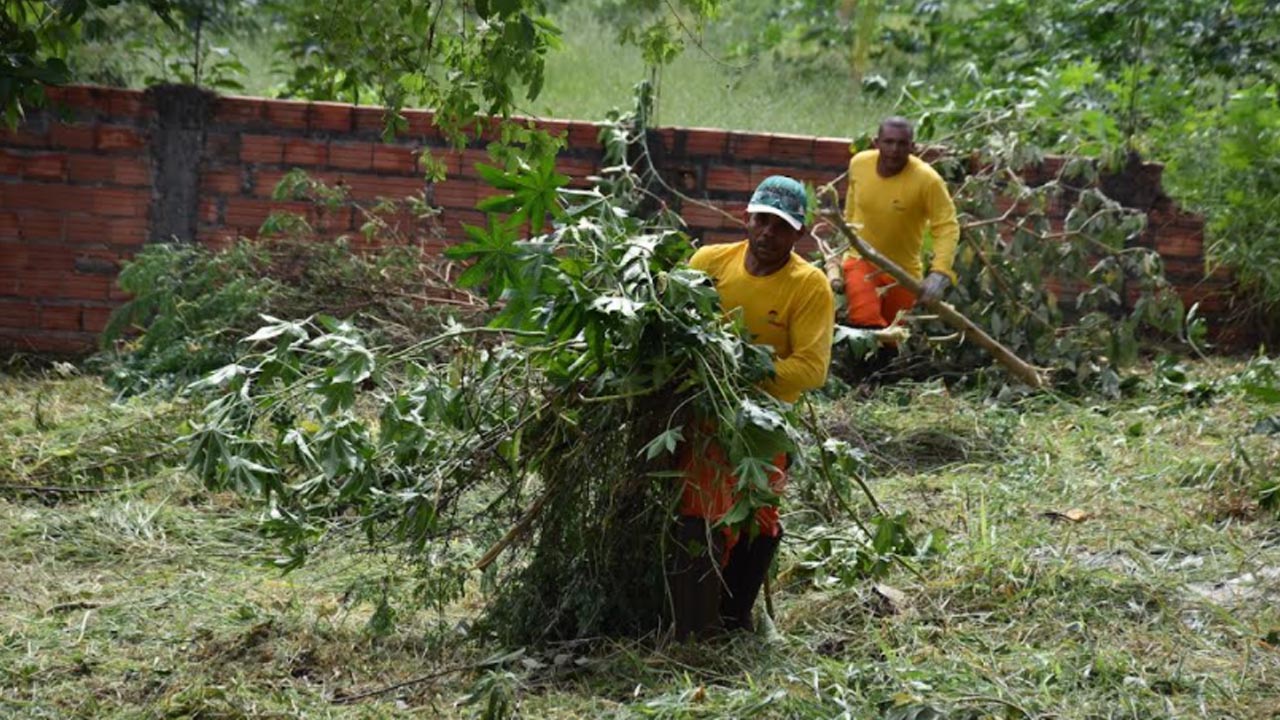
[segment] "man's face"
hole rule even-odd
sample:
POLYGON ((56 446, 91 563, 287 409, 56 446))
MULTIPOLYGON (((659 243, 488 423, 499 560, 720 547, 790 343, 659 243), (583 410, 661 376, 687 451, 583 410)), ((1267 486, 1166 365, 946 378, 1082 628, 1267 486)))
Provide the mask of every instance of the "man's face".
POLYGON ((791 252, 801 235, 801 230, 797 230, 781 217, 767 213, 749 213, 747 219, 748 250, 758 264, 767 268, 781 267, 789 258, 791 252))
POLYGON ((909 128, 893 124, 881 125, 873 145, 880 151, 879 168, 885 175, 893 175, 904 169, 907 164, 910 155, 914 150, 913 133, 909 128))

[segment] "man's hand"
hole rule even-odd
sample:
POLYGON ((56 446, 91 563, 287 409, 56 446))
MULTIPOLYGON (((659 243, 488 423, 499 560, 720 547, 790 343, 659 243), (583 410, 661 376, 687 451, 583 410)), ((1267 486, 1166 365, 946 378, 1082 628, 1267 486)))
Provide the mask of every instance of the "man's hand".
POLYGON ((926 305, 930 305, 940 300, 951 285, 950 278, 943 273, 934 271, 930 273, 920 284, 920 288, 919 301, 926 305))

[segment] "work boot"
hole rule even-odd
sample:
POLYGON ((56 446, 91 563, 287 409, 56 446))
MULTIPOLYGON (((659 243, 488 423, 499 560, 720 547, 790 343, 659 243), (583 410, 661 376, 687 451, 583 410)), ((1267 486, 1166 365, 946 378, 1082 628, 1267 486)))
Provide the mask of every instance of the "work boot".
POLYGON ((726 630, 740 629, 750 632, 754 631, 752 612, 753 607, 781 540, 781 529, 779 534, 771 537, 760 535, 753 539, 741 538, 731 551, 729 561, 723 572, 725 585, 725 590, 722 594, 720 609, 721 620, 726 630))
POLYGON ((702 518, 683 516, 676 521, 673 534, 675 547, 671 560, 668 578, 672 599, 676 639, 705 638, 719 633, 721 629, 720 614, 721 579, 718 563, 723 547, 722 532, 708 529, 707 522, 702 518))

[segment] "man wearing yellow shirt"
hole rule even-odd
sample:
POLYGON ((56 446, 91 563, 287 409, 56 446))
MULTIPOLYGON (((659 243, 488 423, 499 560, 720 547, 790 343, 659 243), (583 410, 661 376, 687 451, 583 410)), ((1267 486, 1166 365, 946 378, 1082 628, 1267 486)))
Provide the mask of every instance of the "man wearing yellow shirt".
MULTIPOLYGON (((806 193, 800 182, 786 176, 771 176, 758 185, 746 210, 747 240, 700 248, 690 260, 690 266, 713 277, 725 313, 739 312, 754 341, 774 348, 774 376, 763 388, 780 401, 795 402, 805 390, 817 388, 825 383, 830 359, 834 319, 833 293, 823 273, 792 251, 804 232, 806 193)), ((678 462, 685 480, 676 532, 677 548, 671 581, 677 636, 706 635, 722 629, 752 629, 751 610, 783 532, 776 507, 761 508, 756 512, 754 537, 739 538, 736 532, 714 526, 736 503, 736 482, 722 449, 711 443, 686 442, 678 462)), ((776 470, 769 479, 772 491, 781 494, 786 482, 786 456, 772 459, 776 470)))
MULTIPOLYGON (((923 275, 922 251, 925 228, 931 232, 933 256, 929 274, 922 280, 920 300, 927 304, 940 300, 955 280, 952 264, 959 235, 954 205, 941 176, 915 154, 913 126, 905 118, 891 117, 881 123, 872 149, 855 154, 850 161, 845 216, 866 241, 918 280, 923 275)), ((910 291, 897 285, 875 265, 851 252, 843 262, 849 324, 858 327, 883 328, 893 324, 901 311, 910 309, 917 300, 910 291)))

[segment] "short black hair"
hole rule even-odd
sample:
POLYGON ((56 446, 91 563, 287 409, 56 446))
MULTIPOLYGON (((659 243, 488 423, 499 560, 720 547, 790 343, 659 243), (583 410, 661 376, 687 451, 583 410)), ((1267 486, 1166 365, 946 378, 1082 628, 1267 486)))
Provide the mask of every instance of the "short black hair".
POLYGON ((886 127, 898 127, 906 129, 914 139, 914 128, 911 122, 903 116, 891 116, 884 119, 878 127, 877 134, 886 127))

